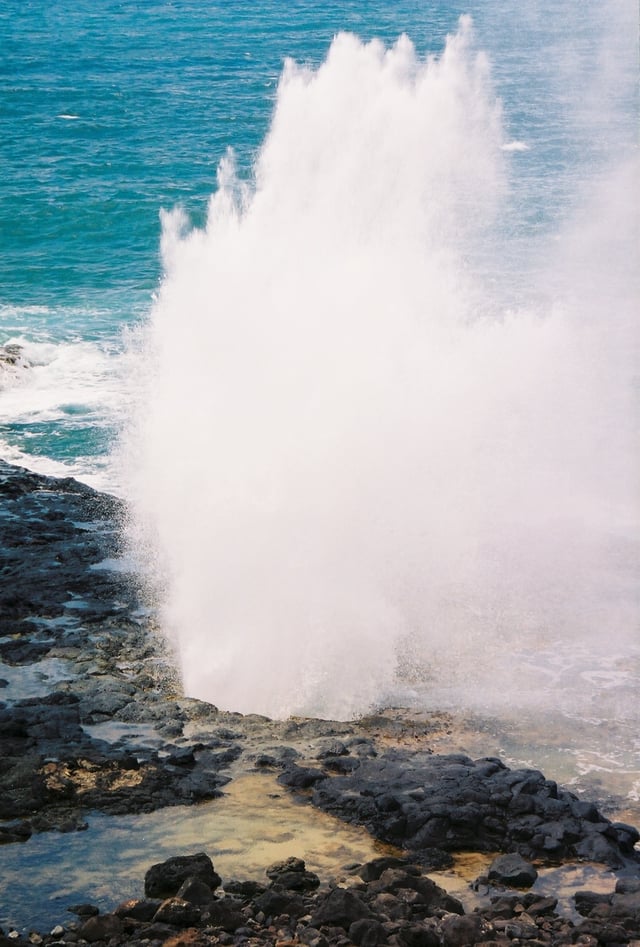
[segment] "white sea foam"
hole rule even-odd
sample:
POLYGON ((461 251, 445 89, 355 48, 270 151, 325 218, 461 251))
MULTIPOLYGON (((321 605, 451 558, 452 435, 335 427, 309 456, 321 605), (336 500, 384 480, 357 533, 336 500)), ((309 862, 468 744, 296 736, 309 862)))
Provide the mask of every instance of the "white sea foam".
POLYGON ((637 220, 626 188, 637 182, 637 162, 628 161, 585 187, 583 210, 552 235, 544 252, 532 254, 531 272, 518 274, 499 226, 509 198, 509 143, 487 60, 474 47, 470 21, 465 18, 439 58, 420 59, 406 36, 390 49, 341 34, 317 71, 286 63, 272 125, 258 159, 253 188, 237 180, 231 152, 222 162, 205 229, 192 229, 181 211, 164 214, 162 246, 166 275, 145 339, 147 390, 131 432, 131 486, 142 532, 163 569, 164 623, 179 645, 187 693, 235 710, 347 717, 443 678, 471 703, 501 669, 500 693, 512 703, 519 700, 518 660, 524 649, 585 640, 602 653, 637 636, 638 606, 633 595, 638 533, 633 386, 635 288, 630 252, 637 220), (514 286, 521 287, 518 307, 504 308, 514 286))
POLYGON ((514 141, 507 142, 502 145, 502 150, 508 152, 517 152, 528 151, 530 146, 525 142, 517 140, 512 140, 514 141))
POLYGON ((120 428, 135 386, 136 376, 130 369, 130 357, 124 344, 118 352, 115 339, 109 344, 79 340, 55 341, 43 330, 37 340, 20 335, 11 336, 6 344, 19 348, 22 364, 19 370, 3 372, 0 381, 0 426, 3 430, 0 440, 0 454, 8 461, 51 476, 74 476, 97 488, 120 493, 122 488, 115 455, 109 451, 109 437, 115 438, 120 428), (78 432, 77 439, 67 453, 38 449, 38 443, 55 436, 56 428, 62 428, 63 438, 70 439, 72 430, 78 432), (96 449, 94 438, 97 431, 104 431, 105 444, 102 450, 96 449))

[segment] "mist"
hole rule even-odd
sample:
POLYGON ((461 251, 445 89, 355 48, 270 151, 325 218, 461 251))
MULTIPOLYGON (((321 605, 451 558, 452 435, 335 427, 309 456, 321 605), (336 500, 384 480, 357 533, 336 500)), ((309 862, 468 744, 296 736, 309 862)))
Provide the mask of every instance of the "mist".
MULTIPOLYGON (((144 337, 145 391, 129 428, 129 490, 135 509, 134 533, 156 569, 163 625, 178 653, 186 692, 227 709, 283 717, 300 714, 346 719, 391 702, 415 699, 416 690, 446 674, 468 701, 496 686, 518 702, 517 663, 521 650, 584 641, 596 650, 636 642, 638 633, 637 349, 638 158, 623 144, 577 172, 568 205, 534 233, 518 227, 519 165, 530 144, 513 140, 488 57, 476 46, 471 19, 465 16, 439 56, 420 57, 406 35, 391 48, 339 34, 318 69, 285 63, 271 125, 249 182, 238 178, 231 149, 221 163, 204 228, 194 228, 180 209, 162 213, 164 276, 144 337)), ((575 113, 582 129, 596 126, 603 106, 596 100, 575 113)))

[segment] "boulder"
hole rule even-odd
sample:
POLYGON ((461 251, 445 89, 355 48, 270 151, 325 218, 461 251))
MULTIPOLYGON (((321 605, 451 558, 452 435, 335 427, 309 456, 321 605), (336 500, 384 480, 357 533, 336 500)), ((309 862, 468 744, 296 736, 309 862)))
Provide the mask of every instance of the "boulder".
POLYGON ((152 866, 145 875, 145 896, 150 897, 166 898, 175 896, 182 885, 188 879, 193 878, 205 883, 213 893, 220 885, 222 880, 215 871, 210 858, 203 852, 185 856, 175 856, 152 866))
POLYGON ((209 905, 216 896, 210 886, 196 877, 190 876, 183 882, 175 897, 196 905, 209 905))
POLYGON ((166 924, 178 927, 189 927, 199 922, 201 915, 201 911, 200 907, 196 905, 177 897, 172 897, 163 901, 157 910, 153 918, 154 923, 166 924))
POLYGON ((106 941, 112 938, 121 936, 124 931, 124 925, 122 919, 114 914, 106 914, 92 916, 83 924, 78 933, 80 938, 91 943, 98 941, 106 941))
POLYGON ((478 942, 481 937, 483 922, 481 916, 477 914, 470 914, 462 916, 453 916, 445 917, 442 922, 442 947, 467 947, 478 942))
POLYGON ((232 933, 245 924, 247 919, 242 912, 238 903, 230 898, 213 900, 203 910, 203 918, 207 920, 208 925, 221 928, 228 933, 232 933))
POLYGON ((301 917, 306 911, 304 901, 300 895, 277 885, 273 885, 256 898, 254 903, 257 910, 263 912, 266 917, 273 917, 284 914, 294 917, 301 917))
POLYGON ((148 922, 152 920, 159 908, 162 902, 157 899, 150 900, 134 899, 128 899, 117 907, 114 912, 119 918, 127 918, 143 922, 148 922))
POLYGON ((511 853, 499 856, 491 863, 488 874, 489 880, 508 886, 520 888, 530 888, 535 882, 539 874, 534 866, 516 853, 511 853))
POLYGON ((318 904, 310 921, 311 926, 319 927, 324 925, 342 927, 347 931, 354 922, 371 916, 370 910, 361 898, 354 892, 344 888, 336 887, 318 904))
POLYGON ((388 935, 382 923, 376 919, 370 918, 364 918, 354 921, 350 926, 348 932, 350 941, 359 947, 378 947, 388 943, 388 935))
POLYGON ((314 873, 306 870, 305 862, 301 859, 291 857, 273 864, 266 869, 266 873, 272 882, 288 890, 299 891, 308 891, 315 890, 320 884, 320 878, 314 873))

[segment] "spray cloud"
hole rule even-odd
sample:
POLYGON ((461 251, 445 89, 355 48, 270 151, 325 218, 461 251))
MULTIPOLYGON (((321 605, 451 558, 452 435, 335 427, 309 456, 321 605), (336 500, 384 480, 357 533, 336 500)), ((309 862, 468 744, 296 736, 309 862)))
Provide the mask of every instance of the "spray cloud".
POLYGON ((635 216, 611 214, 611 180, 620 196, 637 180, 637 165, 629 161, 589 192, 589 227, 566 225, 517 308, 504 308, 516 279, 500 224, 509 197, 510 167, 521 151, 508 142, 488 62, 474 47, 471 22, 465 17, 439 57, 420 58, 406 36, 389 49, 345 34, 337 36, 324 63, 316 70, 285 64, 272 125, 258 158, 253 186, 237 180, 231 151, 221 163, 205 229, 192 229, 179 210, 164 214, 162 246, 166 275, 146 333, 149 385, 137 417, 133 488, 140 521, 151 531, 165 566, 164 620, 179 649, 186 692, 229 709, 280 716, 296 713, 345 718, 395 698, 436 675, 448 673, 464 687, 487 687, 496 654, 542 641, 629 638, 637 625, 637 608, 628 596, 638 516, 633 487, 632 298, 626 257, 635 216))

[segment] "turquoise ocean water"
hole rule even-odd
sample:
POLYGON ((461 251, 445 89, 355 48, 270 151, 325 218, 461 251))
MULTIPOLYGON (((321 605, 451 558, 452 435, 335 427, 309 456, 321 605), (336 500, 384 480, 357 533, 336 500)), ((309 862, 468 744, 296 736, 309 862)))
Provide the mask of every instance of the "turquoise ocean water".
POLYGON ((159 210, 181 204, 198 224, 204 220, 208 197, 216 187, 216 167, 229 146, 234 148, 242 174, 249 178, 254 157, 268 129, 284 58, 319 66, 336 32, 353 31, 365 41, 377 36, 388 45, 407 32, 420 54, 439 53, 462 13, 473 15, 478 45, 490 58, 510 137, 526 142, 529 150, 517 153, 514 195, 503 225, 513 230, 513 244, 528 241, 568 208, 582 179, 617 152, 634 147, 636 110, 633 3, 599 5, 586 16, 581 3, 535 3, 526 10, 510 2, 359 2, 324 3, 110 2, 15 3, 2 0, 0 9, 0 343, 18 342, 35 369, 28 377, 8 378, 0 401, 0 444, 6 456, 45 468, 66 464, 76 473, 105 484, 109 481, 107 456, 123 415, 123 331, 144 321, 160 279, 159 210), (576 107, 596 72, 606 69, 597 127, 576 107))
MULTIPOLYGON (((162 280, 160 211, 181 207, 195 226, 204 227, 220 163, 232 147, 239 172, 234 186, 251 185, 254 163, 270 127, 286 58, 317 70, 325 60, 335 35, 344 31, 391 47, 402 33, 410 38, 420 60, 441 57, 447 36, 457 32, 461 15, 473 18, 473 48, 486 58, 502 127, 502 202, 498 216, 464 264, 479 275, 485 298, 475 308, 506 313, 539 303, 553 313, 557 296, 597 298, 597 313, 588 316, 612 341, 612 375, 628 373, 627 355, 638 340, 633 322, 638 302, 637 228, 638 14, 634 0, 595 3, 549 0, 524 4, 509 0, 344 0, 340 2, 262 2, 64 0, 54 3, 0 1, 0 346, 18 345, 21 361, 0 371, 0 456, 46 473, 70 473, 103 488, 127 494, 117 448, 149 359, 143 338, 162 280)), ((609 597, 621 596, 625 625, 624 644, 599 665, 587 650, 583 656, 564 626, 565 651, 545 646, 520 651, 528 688, 547 693, 578 721, 579 772, 623 772, 625 783, 611 791, 637 804, 640 785, 637 734, 637 600, 630 606, 628 548, 639 540, 625 506, 611 503, 615 549, 609 597), (592 746, 597 723, 620 717, 621 731, 606 730, 605 748, 592 746), (634 608, 635 639, 627 628, 634 608)), ((585 402, 598 420, 587 457, 615 453, 613 501, 629 488, 629 431, 637 422, 637 381, 635 405, 626 387, 599 408, 597 393, 585 402), (617 432, 613 448, 596 440, 607 430, 617 432)), ((189 361, 199 348, 192 329, 183 335, 179 311, 169 337, 177 361, 189 361)), ((474 166, 477 137, 460 135, 448 161, 474 166)), ((580 466, 580 425, 545 441, 544 451, 574 441, 580 466)), ((535 400, 549 398, 548 417, 556 414, 544 369, 538 370, 535 400)), ((568 385, 589 387, 589 354, 578 371, 567 370, 568 385)), ((450 142, 445 113, 424 140, 450 142)), ((561 501, 580 510, 582 483, 575 481, 561 501)), ((555 347, 550 375, 560 377, 572 358, 559 358, 555 347)), ((576 747, 554 738, 549 752, 572 756, 576 747)), ((583 343, 568 336, 559 339, 559 350, 573 353, 583 343)), ((453 70, 450 102, 467 100, 453 70)), ((605 482, 609 473, 604 465, 591 479, 605 482)), ((511 755, 523 757, 527 734, 511 755)), ((448 654, 448 672, 455 672, 456 653, 448 654)), ((166 454, 177 449, 167 433, 166 454)), ((498 375, 510 358, 506 347, 498 375)), ((516 424, 519 407, 506 420, 516 424)))
POLYGON ((208 197, 215 187, 216 167, 228 147, 233 146, 246 175, 268 127, 285 55, 316 65, 323 59, 334 34, 342 28, 392 41, 404 30, 414 32, 422 48, 439 48, 461 11, 447 4, 330 3, 166 3, 74 2, 55 4, 0 3, 1 69, 0 133, 2 156, 0 255, 0 342, 18 341, 37 368, 38 379, 19 379, 20 395, 5 399, 0 425, 0 442, 11 457, 54 469, 57 461, 90 478, 104 467, 122 412, 118 358, 123 348, 123 330, 145 319, 161 275, 159 257, 160 209, 182 204, 198 223, 204 219, 208 197))

